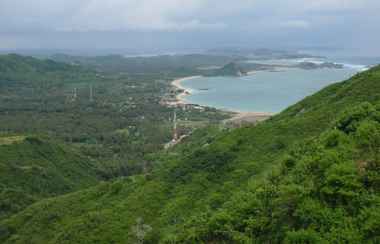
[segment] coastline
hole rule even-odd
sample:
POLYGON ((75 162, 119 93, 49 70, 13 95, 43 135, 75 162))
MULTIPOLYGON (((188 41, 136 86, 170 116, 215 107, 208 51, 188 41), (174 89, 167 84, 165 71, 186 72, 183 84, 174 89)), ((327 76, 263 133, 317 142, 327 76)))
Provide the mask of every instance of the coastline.
POLYGON ((171 82, 171 85, 176 89, 181 91, 180 93, 176 95, 176 101, 171 103, 174 105, 184 105, 188 103, 184 100, 184 98, 185 96, 190 95, 193 91, 190 89, 183 86, 182 86, 181 82, 188 80, 194 79, 202 77, 203 76, 188 76, 190 77, 185 77, 176 79, 171 82))
MULTIPOLYGON (((180 78, 174 80, 170 83, 172 87, 170 99, 164 101, 165 105, 183 107, 188 106, 192 106, 198 109, 206 109, 207 105, 192 104, 188 101, 185 100, 186 96, 191 95, 194 91, 193 89, 183 86, 182 82, 188 80, 198 78, 203 76, 191 76, 180 78)), ((247 123, 254 123, 270 118, 277 113, 264 112, 246 111, 240 111, 232 109, 225 109, 218 107, 217 110, 227 113, 231 117, 223 121, 224 123, 241 125, 247 123)), ((260 70, 248 70, 245 76, 254 76, 261 72, 282 72, 293 69, 302 69, 298 67, 283 66, 281 67, 275 67, 270 69, 260 70)))
POLYGON ((248 124, 254 124, 268 119, 274 115, 273 113, 265 112, 252 112, 234 111, 228 111, 234 114, 231 118, 225 120, 224 123, 225 124, 233 124, 237 125, 248 124))
MULTIPOLYGON (((232 110, 222 109, 218 109, 232 115, 231 118, 225 120, 224 123, 227 124, 235 124, 250 123, 254 123, 265 120, 273 116, 273 113, 265 112, 249 112, 232 110)), ((184 98, 188 95, 192 94, 193 90, 189 88, 184 87, 181 82, 202 77, 203 76, 190 76, 176 79, 171 82, 171 84, 177 91, 181 91, 176 97, 175 101, 171 102, 170 105, 173 106, 184 105, 189 104, 184 98)), ((248 75, 252 75, 260 71, 253 71, 248 75)), ((198 105, 202 107, 202 105, 198 105)))

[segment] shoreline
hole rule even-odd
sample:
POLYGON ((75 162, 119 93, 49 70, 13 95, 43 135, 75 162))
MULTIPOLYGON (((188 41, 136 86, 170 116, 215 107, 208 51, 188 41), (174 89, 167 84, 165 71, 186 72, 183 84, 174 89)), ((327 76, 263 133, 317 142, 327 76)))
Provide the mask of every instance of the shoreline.
POLYGON ((179 78, 172 81, 171 84, 174 87, 178 90, 179 90, 183 91, 176 95, 176 101, 171 103, 174 105, 183 105, 188 104, 184 99, 185 96, 190 95, 193 91, 192 89, 182 86, 181 82, 188 80, 194 79, 202 77, 203 76, 197 75, 199 76, 192 76, 179 78))
MULTIPOLYGON (((242 111, 230 109, 212 107, 220 111, 227 113, 232 117, 223 121, 226 123, 236 123, 240 124, 245 123, 252 123, 261 121, 270 118, 277 113, 264 112, 248 111, 242 111)), ((170 83, 172 87, 176 90, 176 96, 166 105, 175 106, 179 106, 192 105, 205 108, 210 106, 205 105, 195 104, 191 104, 190 102, 186 101, 185 97, 192 94, 194 90, 186 87, 181 84, 184 81, 202 77, 203 76, 197 75, 199 76, 190 76, 186 77, 178 78, 174 80, 170 83)), ((245 76, 253 76, 261 72, 281 72, 293 69, 302 69, 298 67, 282 66, 284 67, 276 67, 272 69, 264 70, 248 70, 245 76)))
POLYGON ((274 115, 275 115, 275 113, 263 112, 249 112, 237 111, 233 111, 227 110, 232 113, 234 113, 232 117, 223 121, 224 124, 234 124, 238 125, 245 124, 254 124, 268 119, 274 115))
MULTIPOLYGON (((224 123, 253 123, 265 120, 269 118, 274 115, 274 113, 264 112, 260 112, 248 111, 250 112, 242 111, 225 109, 221 109, 215 108, 221 111, 231 114, 231 118, 225 120, 224 123)), ((176 101, 170 103, 171 106, 186 105, 191 105, 183 98, 188 95, 192 94, 193 90, 191 88, 187 88, 182 85, 181 82, 202 77, 203 76, 187 76, 189 77, 184 77, 173 80, 170 84, 176 89, 182 91, 176 95, 176 101)), ((251 75, 255 75, 253 74, 260 71, 252 71, 251 75)), ((206 107, 202 105, 198 106, 206 107)))

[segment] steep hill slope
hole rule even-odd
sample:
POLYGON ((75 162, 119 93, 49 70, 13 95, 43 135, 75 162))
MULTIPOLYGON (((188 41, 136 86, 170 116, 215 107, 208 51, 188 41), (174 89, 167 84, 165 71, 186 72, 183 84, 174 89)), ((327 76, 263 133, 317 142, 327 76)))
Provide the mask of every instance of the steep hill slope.
POLYGON ((75 193, 39 202, 1 223, 0 239, 6 243, 81 243, 85 242, 116 243, 129 243, 134 241, 207 243, 226 242, 260 242, 283 241, 297 242, 340 241, 345 235, 349 241, 375 240, 378 218, 371 218, 362 229, 356 225, 375 209, 379 198, 376 172, 378 159, 379 108, 362 102, 377 104, 380 100, 380 66, 359 74, 347 81, 330 86, 298 103, 271 119, 254 127, 241 128, 231 132, 214 129, 198 131, 182 145, 167 154, 162 153, 154 171, 150 175, 130 177, 75 193), (351 220, 346 228, 336 229, 346 220, 351 220), (351 200, 355 200, 364 199, 351 205, 351 200), (332 219, 325 219, 333 212, 332 219), (309 212, 316 214, 308 217, 309 212), (347 111, 357 106, 353 111, 347 111))
POLYGON ((0 220, 5 217, 22 209, 33 202, 48 197, 55 196, 73 191, 96 184, 100 179, 95 163, 77 152, 65 146, 61 145, 35 137, 12 136, 6 137, 1 135, 0 140, 0 220))
POLYGON ((368 103, 364 103, 347 111, 336 121, 335 126, 314 139, 302 141, 295 146, 269 176, 262 181, 255 182, 243 190, 239 189, 230 200, 224 202, 222 207, 215 211, 206 211, 193 216, 187 221, 177 238, 178 242, 197 243, 283 243, 378 243, 380 239, 379 227, 380 219, 380 170, 380 103, 377 107, 368 103))

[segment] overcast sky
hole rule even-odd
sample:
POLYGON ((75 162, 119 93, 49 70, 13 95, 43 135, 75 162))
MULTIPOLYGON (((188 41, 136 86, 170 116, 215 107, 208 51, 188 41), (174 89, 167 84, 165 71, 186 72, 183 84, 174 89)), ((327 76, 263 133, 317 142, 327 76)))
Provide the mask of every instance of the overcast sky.
POLYGON ((0 0, 0 49, 30 48, 79 49, 142 49, 148 50, 223 47, 223 46, 282 47, 302 48, 307 47, 344 47, 365 54, 380 54, 380 14, 380 0, 0 0))

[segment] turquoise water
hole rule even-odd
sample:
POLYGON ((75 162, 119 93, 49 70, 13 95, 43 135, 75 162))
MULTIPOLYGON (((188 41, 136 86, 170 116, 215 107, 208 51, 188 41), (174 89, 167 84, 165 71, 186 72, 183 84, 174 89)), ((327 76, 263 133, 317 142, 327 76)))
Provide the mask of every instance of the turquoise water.
POLYGON ((358 72, 358 69, 347 68, 343 69, 319 69, 313 70, 291 69, 279 72, 260 71, 250 76, 240 77, 203 77, 184 81, 180 84, 192 90, 192 94, 185 97, 186 102, 195 104, 236 111, 243 111, 266 112, 276 113, 329 85, 333 83, 347 79, 358 72))

